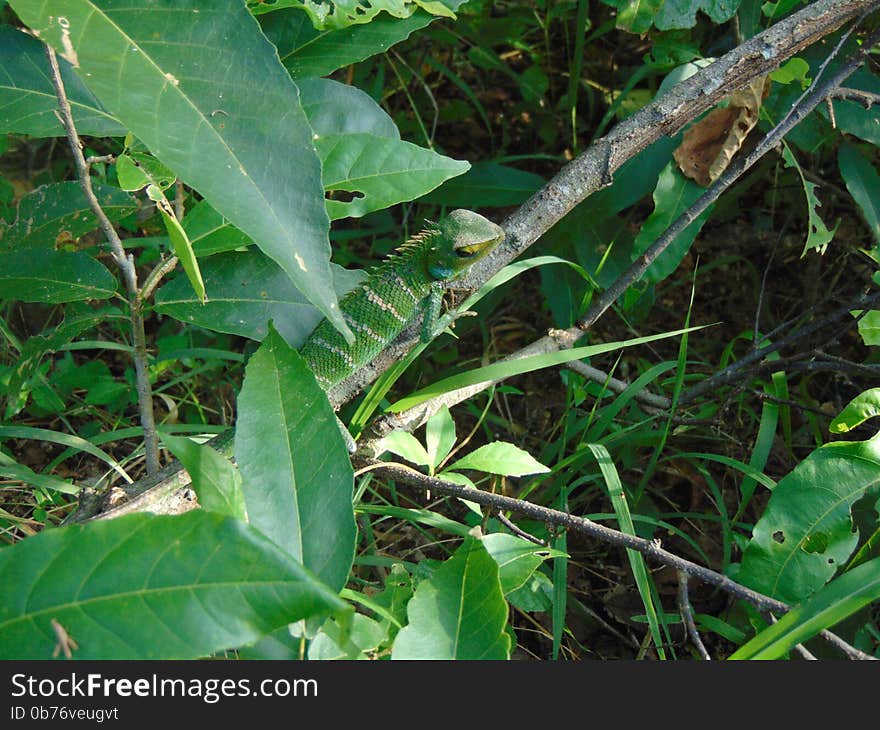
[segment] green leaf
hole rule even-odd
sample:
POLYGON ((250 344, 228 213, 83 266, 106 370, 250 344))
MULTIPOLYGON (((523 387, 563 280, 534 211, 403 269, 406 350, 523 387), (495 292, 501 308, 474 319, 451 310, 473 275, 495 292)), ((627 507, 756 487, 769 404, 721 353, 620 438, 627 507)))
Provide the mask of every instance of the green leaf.
POLYGON ((308 645, 308 660, 319 660, 366 659, 366 653, 375 649, 384 640, 386 633, 380 623, 360 613, 355 613, 352 619, 351 633, 343 649, 327 629, 336 625, 329 621, 325 629, 320 630, 308 645))
POLYGON ((398 634, 393 644, 392 659, 454 659, 471 660, 508 659, 510 651, 510 638, 506 631, 508 608, 503 596, 497 563, 488 553, 480 540, 469 536, 452 556, 433 572, 430 578, 419 583, 407 609, 409 623, 398 634))
POLYGON ((192 479, 192 486, 198 497, 199 504, 204 509, 246 521, 245 504, 240 472, 228 459, 206 444, 198 444, 187 437, 179 437, 164 433, 160 433, 162 442, 184 466, 192 479))
POLYGON ((181 223, 190 241, 196 255, 206 257, 218 253, 246 247, 253 243, 250 237, 230 223, 219 213, 213 208, 207 200, 202 200, 186 213, 181 223))
POLYGON ((448 466, 447 471, 458 471, 466 469, 472 469, 489 473, 510 476, 520 476, 539 473, 548 473, 550 469, 537 461, 529 454, 511 443, 497 441, 484 445, 448 466))
MULTIPOLYGON (((29 135, 36 137, 53 137, 64 136, 65 132, 57 115, 58 101, 50 76, 43 44, 34 37, 8 25, 0 25, 0 133, 11 133, 29 135)), ((113 115, 108 112, 74 72, 70 63, 59 57, 59 66, 78 134, 100 137, 109 136, 124 136, 127 130, 113 115)))
POLYGON ((474 201, 478 199, 480 207, 500 207, 518 205, 524 202, 547 182, 542 177, 534 173, 520 170, 509 166, 490 162, 474 163, 471 168, 462 175, 446 182, 440 187, 421 198, 420 202, 457 207, 469 208, 474 206, 474 201))
POLYGON ((347 337, 352 337, 342 317, 329 281, 329 221, 324 204, 320 162, 315 152, 310 128, 300 105, 298 91, 250 12, 237 0, 216 0, 208 13, 200 0, 179 0, 171 5, 141 4, 135 13, 125 0, 109 0, 98 7, 88 0, 48 0, 38 5, 27 0, 11 0, 20 18, 73 64, 94 94, 166 165, 247 235, 288 274, 307 298, 347 337))
MULTIPOLYGON (((200 265, 207 295, 207 303, 201 304, 186 277, 176 277, 165 284, 156 293, 155 310, 179 320, 217 331, 241 335, 260 342, 267 335, 267 321, 273 320, 277 329, 292 346, 299 346, 322 319, 321 314, 310 304, 276 264, 258 251, 251 250, 243 252, 227 252, 206 258, 200 265)), ((348 271, 333 264, 331 269, 335 288, 340 297, 364 277, 362 273, 348 271)))
POLYGON ((105 462, 129 483, 132 481, 114 458, 87 440, 77 436, 45 429, 25 426, 0 425, 0 439, 7 438, 18 438, 39 440, 62 445, 85 452, 105 462))
POLYGON ((163 191, 172 185, 176 180, 176 176, 173 171, 169 169, 150 154, 132 151, 121 155, 117 158, 117 176, 121 187, 126 190, 131 191, 139 190, 150 184, 154 184, 163 191))
POLYGON ((565 554, 559 551, 532 543, 516 536, 503 533, 494 533, 483 537, 483 545, 498 565, 500 582, 505 596, 514 591, 524 586, 529 579, 545 559, 556 557, 561 557, 565 554))
POLYGON ((81 489, 69 481, 50 475, 37 473, 25 465, 13 463, 11 464, 0 464, 0 474, 3 478, 17 480, 31 485, 64 493, 74 495, 78 494, 81 489))
POLYGON ((276 628, 296 620, 342 610, 345 604, 298 564, 252 528, 242 522, 207 511, 197 510, 176 516, 134 515, 44 531, 0 552, 0 659, 50 659, 57 641, 51 624, 54 619, 78 644, 73 657, 80 659, 173 659, 196 658, 253 641, 276 628))
POLYGON ((356 532, 353 507, 353 473, 348 452, 333 411, 310 369, 296 351, 291 349, 272 328, 258 350, 249 360, 238 402, 238 417, 235 436, 235 457, 242 474, 249 523, 261 531, 336 591, 345 585, 353 561, 356 532))
POLYGON ((393 453, 414 464, 429 466, 431 465, 431 458, 426 451, 424 446, 410 433, 403 431, 393 431, 382 438, 379 448, 393 453))
MULTIPOLYGON (((44 185, 22 197, 19 203, 16 222, 5 229, 0 224, 0 248, 15 249, 38 247, 42 249, 52 249, 66 242, 71 242, 98 227, 98 222, 88 203, 78 182, 69 181, 44 185)), ((129 195, 115 187, 93 183, 93 191, 104 212, 111 221, 119 220, 137 210, 137 204, 129 195)))
POLYGON ((852 553, 858 541, 858 532, 853 529, 851 507, 869 489, 880 483, 880 434, 863 442, 833 442, 816 449, 777 484, 762 516, 755 526, 735 579, 754 589, 789 603, 801 601, 820 588, 852 553))
POLYGON ((129 317, 119 310, 111 307, 103 307, 78 313, 68 310, 64 319, 58 325, 31 336, 23 345, 6 389, 8 396, 6 411, 6 418, 11 418, 25 406, 27 399, 27 392, 22 390, 36 377, 39 366, 44 357, 55 352, 88 329, 113 322, 129 322, 129 317))
POLYGON ((158 185, 150 183, 146 189, 147 196, 156 203, 175 253, 183 268, 186 275, 199 302, 204 303, 206 299, 206 291, 200 268, 191 244, 184 229, 178 220, 171 205, 158 185))
POLYGON ((822 630, 833 626, 880 598, 880 558, 875 558, 845 573, 820 589, 802 604, 791 610, 776 623, 768 627, 731 655, 728 659, 760 659, 767 660, 781 658, 795 646, 808 640, 822 630))
POLYGON ((795 169, 799 176, 806 196, 808 219, 808 232, 802 255, 811 250, 817 250, 823 254, 828 244, 833 238, 838 225, 833 230, 829 230, 819 215, 817 209, 822 206, 815 192, 819 185, 806 180, 803 171, 791 150, 790 146, 782 140, 783 156, 786 166, 795 169))
MULTIPOLYGON (((870 346, 875 346, 880 345, 880 310, 869 310, 858 322, 858 331, 865 345, 870 346)), ((862 313, 858 311, 850 313, 854 316, 858 316, 862 313)))
POLYGON ((869 419, 880 415, 880 388, 871 388, 861 393, 848 403, 846 407, 833 419, 829 426, 829 432, 834 433, 845 433, 857 427, 869 419))
POLYGON ((282 8, 297 8, 305 11, 316 29, 339 29, 358 24, 370 23, 383 11, 397 18, 408 18, 420 8, 430 13, 444 17, 455 18, 454 14, 444 3, 425 0, 333 0, 273 0, 267 3, 262 0, 251 0, 252 10, 255 14, 267 12, 282 8))
POLYGON ((488 381, 501 379, 583 358, 589 357, 623 348, 661 339, 677 336, 686 332, 695 331, 703 327, 692 327, 686 329, 622 341, 586 346, 498 362, 494 364, 442 379, 388 406, 387 411, 400 412, 438 395, 455 389, 488 381))
POLYGON ((117 281, 109 270, 85 252, 67 252, 51 250, 41 250, 38 256, 26 248, 7 252, 0 252, 0 300, 12 300, 50 304, 75 301, 108 299, 116 291, 117 281))
POLYGON ((428 457, 428 464, 433 472, 448 455, 454 446, 456 438, 455 424, 450 414, 448 406, 444 404, 439 410, 430 417, 426 423, 425 438, 426 449, 428 457))
MULTIPOLYGON (((338 30, 316 30, 305 13, 290 9, 261 15, 259 19, 266 35, 278 48, 281 61, 295 79, 325 76, 340 68, 356 63, 376 54, 385 52, 393 45, 409 37, 413 32, 426 26, 437 18, 420 10, 408 18, 399 19, 384 15, 377 16, 370 24, 352 26, 338 30)), ((462 3, 458 0, 450 5, 462 3)))
POLYGON ((354 133, 319 137, 314 141, 323 164, 324 187, 328 192, 341 191, 355 194, 349 202, 327 199, 327 209, 332 219, 361 216, 419 196, 435 188, 451 177, 462 174, 469 168, 469 163, 452 159, 404 141, 385 138, 370 134, 354 133))
POLYGON ((868 158, 864 155, 853 145, 842 143, 838 155, 838 163, 840 171, 849 192, 859 207, 868 228, 873 236, 876 243, 880 243, 880 176, 868 158))
MULTIPOLYGON (((654 193, 654 210, 645 222, 635 240, 632 253, 633 260, 646 251, 669 226, 703 194, 704 189, 680 173, 674 163, 670 162, 660 174, 654 193)), ((667 249, 661 253, 644 274, 644 280, 650 283, 660 282, 674 272, 686 255, 703 225, 711 214, 713 206, 710 206, 677 236, 667 249)))
POLYGON ((810 70, 809 62, 799 57, 794 57, 789 60, 770 74, 771 79, 776 83, 787 84, 798 81, 802 89, 807 88, 812 80, 809 76, 810 70))
POLYGON ((341 135, 355 133, 364 133, 395 140, 400 140, 399 131, 393 120, 372 97, 355 87, 328 79, 304 79, 298 82, 302 107, 314 132, 321 136, 341 135))
MULTIPOLYGON (((616 468, 606 447, 601 444, 588 443, 587 446, 594 456, 600 468, 621 532, 633 536, 637 535, 623 486, 616 468)), ((658 611, 655 604, 650 575, 643 555, 627 547, 626 552, 642 603, 644 607, 655 646, 661 659, 666 658, 659 626, 658 611)))

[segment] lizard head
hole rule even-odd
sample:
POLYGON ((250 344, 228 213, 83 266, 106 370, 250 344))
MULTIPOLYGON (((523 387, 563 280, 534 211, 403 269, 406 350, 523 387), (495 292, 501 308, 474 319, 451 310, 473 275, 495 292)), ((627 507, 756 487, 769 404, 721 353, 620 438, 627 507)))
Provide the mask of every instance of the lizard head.
POLYGON ((475 212, 463 208, 452 211, 433 226, 435 234, 431 239, 431 246, 428 257, 428 268, 431 276, 438 280, 448 280, 458 278, 474 263, 484 256, 503 240, 505 235, 502 228, 475 212))

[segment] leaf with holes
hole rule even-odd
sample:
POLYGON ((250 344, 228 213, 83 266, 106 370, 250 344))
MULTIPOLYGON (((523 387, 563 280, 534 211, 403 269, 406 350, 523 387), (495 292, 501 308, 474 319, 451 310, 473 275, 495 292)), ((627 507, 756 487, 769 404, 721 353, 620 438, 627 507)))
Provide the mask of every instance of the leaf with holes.
MULTIPOLYGON (((98 228, 98 222, 88 203, 78 182, 68 181, 44 185, 22 197, 19 202, 17 220, 5 230, 0 224, 0 248, 37 248, 46 249, 59 248, 66 244, 72 244, 82 235, 98 228)), ((104 212, 111 221, 119 220, 137 210, 137 203, 128 194, 112 186, 93 184, 93 191, 104 212)))
POLYGON ((851 509, 854 503, 880 482, 880 434, 863 442, 833 442, 816 449, 777 484, 744 552, 742 561, 734 578, 754 589, 790 603, 796 603, 811 595, 829 580, 852 553, 858 541, 858 531, 854 530, 851 509))

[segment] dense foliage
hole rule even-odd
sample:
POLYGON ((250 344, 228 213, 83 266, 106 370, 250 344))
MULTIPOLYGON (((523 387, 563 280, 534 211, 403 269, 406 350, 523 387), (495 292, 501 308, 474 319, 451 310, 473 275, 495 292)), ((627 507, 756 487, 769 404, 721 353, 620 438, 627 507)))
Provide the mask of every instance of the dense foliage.
POLYGON ((0 658, 192 658, 224 654, 247 658, 768 658, 880 654, 880 390, 880 274, 880 195, 876 2, 586 2, 179 0, 166 7, 146 0, 9 0, 0 29, 0 658), (325 394, 296 350, 323 317, 346 330, 337 302, 375 264, 429 221, 458 206, 473 209, 506 227, 508 240, 446 305, 469 314, 430 344, 409 333, 348 390, 325 394), (802 48, 772 47, 771 73, 744 70, 701 88, 686 79, 711 79, 712 63, 798 12, 838 19, 802 48), (615 138, 591 195, 550 179, 596 150, 628 121, 673 99, 688 126, 646 116, 645 145, 615 138), (122 516, 100 519, 175 458, 187 468, 194 493, 170 487, 122 516), (334 407, 362 446, 353 458, 338 430, 334 407), (810 111, 790 132, 773 136, 793 110, 810 111), (235 425, 226 453, 203 443, 235 425), (720 103, 702 116, 698 98, 720 87, 720 103), (849 68, 846 80, 811 93, 849 68))

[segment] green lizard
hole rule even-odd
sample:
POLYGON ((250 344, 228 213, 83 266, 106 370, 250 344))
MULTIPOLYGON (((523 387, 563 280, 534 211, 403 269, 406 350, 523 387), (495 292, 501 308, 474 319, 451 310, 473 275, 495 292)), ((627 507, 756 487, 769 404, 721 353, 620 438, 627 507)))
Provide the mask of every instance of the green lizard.
POLYGON ((438 334, 437 327, 444 292, 449 283, 462 276, 475 263, 505 238, 503 230, 482 216, 469 210, 455 210, 435 224, 430 224, 396 250, 388 259, 373 270, 365 282, 342 298, 339 306, 345 320, 356 337, 350 345, 328 320, 322 321, 299 349, 300 354, 312 370, 320 386, 327 391, 371 361, 422 313, 422 339, 427 342, 438 334))
MULTIPOLYGON (((473 263, 484 256, 504 239, 504 230, 477 213, 461 209, 453 211, 435 224, 431 223, 401 246, 384 262, 373 269, 366 281, 340 299, 340 309, 356 337, 350 345, 326 319, 320 323, 299 349, 301 355, 312 370, 318 383, 326 392, 371 361, 423 313, 422 340, 428 340, 439 334, 439 316, 443 294, 449 284, 464 275, 473 263)), ((126 488, 132 500, 111 511, 120 514, 137 510, 140 503, 158 499, 163 494, 169 494, 187 483, 181 481, 182 467, 178 464, 166 467, 157 474, 126 488)), ((234 432, 230 430, 212 439, 209 445, 225 455, 232 456, 234 432)), ((83 505, 64 522, 80 521, 91 516, 93 507, 83 505)), ((339 423, 351 451, 354 444, 344 425, 339 423)))

